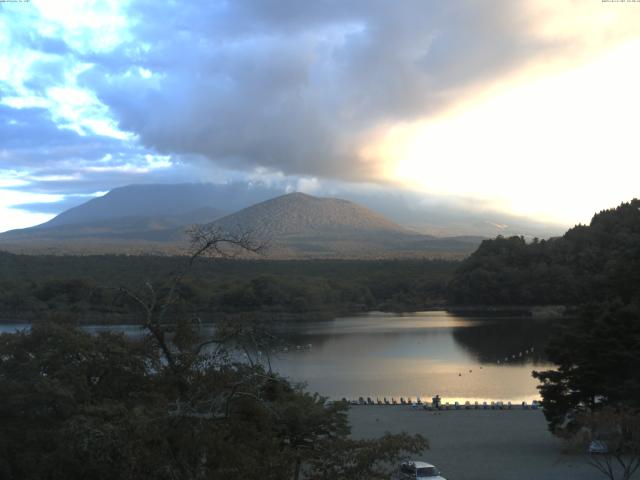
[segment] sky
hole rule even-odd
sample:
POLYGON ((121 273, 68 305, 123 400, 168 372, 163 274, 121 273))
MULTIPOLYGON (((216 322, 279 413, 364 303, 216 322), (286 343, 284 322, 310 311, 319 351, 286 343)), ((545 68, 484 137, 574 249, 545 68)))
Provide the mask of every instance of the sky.
POLYGON ((0 3, 0 231, 42 223, 61 211, 120 186, 134 183, 231 182, 267 182, 314 194, 353 188, 377 188, 418 193, 426 198, 454 202, 564 225, 589 222, 593 213, 637 197, 640 174, 639 122, 640 100, 640 2, 595 0, 481 1, 299 0, 169 1, 32 0, 0 3))

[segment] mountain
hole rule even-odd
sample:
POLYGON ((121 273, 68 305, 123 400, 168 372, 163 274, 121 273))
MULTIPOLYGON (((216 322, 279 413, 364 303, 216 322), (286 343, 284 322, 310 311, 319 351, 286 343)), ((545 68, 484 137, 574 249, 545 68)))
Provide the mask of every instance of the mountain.
POLYGON ((247 184, 233 183, 229 184, 216 184, 132 185, 113 189, 105 195, 64 211, 51 220, 38 226, 37 228, 47 228, 73 224, 91 224, 111 219, 127 217, 177 217, 192 214, 203 208, 215 209, 219 212, 233 212, 259 202, 279 195, 284 192, 264 186, 255 186, 247 184))
POLYGON ((321 198, 301 193, 290 193, 252 206, 218 220, 215 224, 226 230, 240 228, 271 237, 286 235, 292 235, 336 232, 337 233, 362 232, 409 232, 405 228, 362 206, 346 200, 331 198, 321 198))
POLYGON ((75 223, 50 222, 35 227, 10 231, 0 235, 0 241, 54 242, 63 241, 122 241, 180 242, 184 240, 184 230, 190 225, 208 223, 224 216, 226 212, 208 207, 201 208, 180 214, 157 216, 127 216, 75 223))
POLYGON ((190 225, 208 223, 229 213, 280 194, 279 190, 262 185, 231 183, 219 184, 132 185, 113 189, 102 197, 95 198, 61 213, 48 222, 29 228, 14 230, 0 234, 0 247, 6 250, 28 253, 179 253, 184 252, 186 240, 184 232, 190 225))
MULTIPOLYGON (((405 227, 420 233, 442 237, 453 236, 467 236, 484 237, 522 235, 528 238, 547 238, 561 234, 567 226, 554 225, 486 209, 478 210, 478 205, 428 197, 422 193, 385 187, 351 188, 336 186, 318 195, 337 197, 362 205, 405 227)), ((152 217, 179 216, 203 207, 212 208, 232 213, 260 202, 286 194, 292 186, 286 183, 266 184, 258 181, 215 184, 162 184, 132 185, 113 189, 109 193, 62 212, 55 218, 37 227, 42 228, 73 224, 90 224, 116 218, 131 217, 152 217)), ((34 212, 51 213, 52 203, 40 204, 24 204, 21 208, 34 212)))
POLYGON ((458 239, 438 238, 418 233, 403 227, 368 208, 346 200, 333 198, 321 198, 301 193, 291 193, 252 206, 213 222, 211 226, 233 232, 251 232, 254 237, 267 244, 269 253, 273 256, 286 257, 349 257, 372 258, 392 255, 396 256, 413 255, 431 255, 435 253, 467 253, 476 248, 480 240, 474 242, 467 238, 458 239))
MULTIPOLYGON (((189 245, 185 230, 192 224, 206 224, 228 231, 250 232, 258 240, 269 245, 267 256, 275 258, 371 258, 407 256, 466 255, 476 248, 480 241, 477 237, 440 238, 422 234, 406 228, 363 206, 350 201, 334 198, 321 198, 301 193, 291 193, 266 200, 223 217, 221 210, 206 206, 178 213, 182 209, 204 202, 215 203, 226 208, 240 204, 247 198, 246 192, 241 191, 234 197, 234 191, 223 186, 222 190, 230 197, 228 203, 222 200, 219 193, 209 185, 195 186, 178 185, 165 188, 135 186, 116 190, 105 196, 64 212, 49 222, 36 227, 8 232, 0 235, 0 246, 7 250, 23 252, 88 253, 183 253, 189 245), (191 196, 179 197, 179 192, 192 192, 191 196), (158 195, 162 190, 166 195, 158 195), (216 194, 207 196, 207 192, 216 194)), ((255 192, 259 197, 267 195, 268 190, 262 189, 255 192)))
MULTIPOLYGON (((384 187, 354 188, 336 186, 325 192, 320 192, 319 196, 339 197, 367 207, 399 224, 425 234, 442 237, 455 235, 460 236, 492 237, 498 235, 523 235, 528 238, 546 238, 559 235, 568 227, 533 221, 529 219, 485 209, 478 210, 478 205, 432 198, 421 193, 384 187)), ((115 188, 105 195, 64 211, 50 221, 38 226, 44 228, 63 225, 101 222, 110 219, 126 217, 159 217, 178 215, 204 207, 213 208, 231 213, 258 203, 287 193, 291 186, 285 183, 272 185, 259 182, 237 182, 220 184, 163 184, 133 185, 115 188)), ((47 204, 25 204, 21 208, 32 211, 50 213, 53 205, 47 204)))

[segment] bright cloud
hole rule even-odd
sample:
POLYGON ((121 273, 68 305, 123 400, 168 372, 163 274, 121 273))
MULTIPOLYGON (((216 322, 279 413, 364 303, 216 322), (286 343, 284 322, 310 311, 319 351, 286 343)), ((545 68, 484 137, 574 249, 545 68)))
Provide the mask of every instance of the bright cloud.
POLYGON ((640 153, 637 148, 637 113, 640 109, 640 65, 628 60, 640 57, 640 41, 634 41, 616 49, 597 61, 572 70, 513 87, 471 108, 397 129, 381 143, 379 153, 387 157, 390 175, 400 181, 418 186, 431 192, 463 195, 485 199, 500 208, 568 223, 579 221, 588 222, 593 213, 607 206, 614 206, 639 194, 637 180, 640 176, 640 153))
POLYGON ((53 2, 46 0, 32 0, 37 12, 29 12, 32 17, 38 20, 35 26, 39 34, 45 37, 60 38, 72 48, 80 53, 92 53, 98 51, 111 51, 127 39, 127 30, 128 22, 126 11, 129 2, 125 1, 66 0, 62 2, 53 2))
POLYGON ((329 191, 333 182, 418 189, 427 194, 567 223, 586 220, 586 215, 636 195, 632 179, 639 174, 633 141, 633 112, 638 112, 638 73, 634 60, 640 53, 640 4, 566 0, 487 2, 465 0, 446 2, 367 0, 327 0, 320 2, 255 0, 167 3, 148 0, 105 1, 97 0, 35 1, 0 5, 0 171, 17 171, 2 192, 62 195, 68 198, 131 183, 240 179, 281 183, 293 189, 317 192, 329 191))
MULTIPOLYGON (((22 228, 47 221, 54 216, 50 214, 35 213, 22 209, 13 207, 23 204, 35 202, 47 202, 45 203, 57 202, 63 199, 63 196, 59 195, 36 194, 12 190, 4 188, 0 188, 0 218, 2 218, 2 222, 0 226, 0 231, 4 231, 17 228, 22 228)), ((10 180, 7 183, 0 175, 0 187, 13 186, 10 180)))

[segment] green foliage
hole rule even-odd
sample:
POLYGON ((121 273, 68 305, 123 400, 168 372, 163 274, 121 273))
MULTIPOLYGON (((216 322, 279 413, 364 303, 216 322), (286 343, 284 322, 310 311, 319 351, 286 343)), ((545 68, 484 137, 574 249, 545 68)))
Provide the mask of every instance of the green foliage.
POLYGON ((449 287, 449 300, 454 304, 523 305, 561 304, 576 305, 589 301, 603 301, 617 297, 627 304, 640 293, 640 200, 635 199, 614 209, 603 211, 594 216, 589 226, 579 225, 571 229, 562 237, 528 243, 521 237, 499 238, 484 241, 475 253, 462 263, 449 287))
MULTIPOLYGON (((202 258, 178 287, 179 301, 172 307, 174 316, 186 313, 198 314, 258 312, 263 315, 316 313, 330 315, 338 313, 376 309, 418 309, 441 303, 445 295, 445 286, 458 263, 438 260, 355 261, 339 260, 281 261, 218 260, 202 258)), ((131 313, 130 303, 120 294, 119 287, 129 287, 145 283, 149 279, 167 279, 182 266, 185 257, 121 256, 25 256, 0 253, 0 315, 6 318, 42 318, 54 313, 69 313, 84 321, 95 322, 110 317, 115 321, 122 321, 131 313)), ((169 282, 154 282, 156 289, 169 289, 169 282)))
POLYGON ((417 454, 428 448, 428 442, 421 435, 411 436, 406 434, 394 435, 387 434, 376 440, 356 440, 344 438, 330 444, 319 447, 319 454, 310 459, 310 472, 305 478, 312 480, 325 480, 344 479, 351 480, 388 479, 390 475, 390 466, 396 466, 404 457, 403 452, 417 454))
POLYGON ((113 333, 92 336, 65 324, 35 324, 30 332, 0 335, 0 473, 3 479, 190 479, 233 479, 260 478, 278 480, 294 477, 302 469, 311 478, 363 478, 364 471, 372 478, 380 478, 387 473, 384 461, 399 459, 407 452, 415 452, 427 446, 422 438, 403 435, 368 441, 350 441, 345 402, 329 403, 324 397, 307 393, 255 363, 238 363, 224 345, 226 341, 242 342, 242 335, 229 337, 229 330, 221 328, 218 336, 210 340, 219 347, 206 355, 198 352, 202 341, 194 327, 185 322, 176 329, 170 362, 154 336, 135 343, 113 333), (345 472, 337 477, 328 477, 326 472, 345 472))
POLYGON ((560 424, 570 429, 579 427, 578 423, 566 425, 567 415, 574 418, 578 413, 598 409, 607 405, 623 405, 640 409, 640 313, 640 307, 637 303, 626 305, 617 302, 612 304, 600 304, 584 307, 579 322, 562 327, 552 339, 547 350, 550 360, 558 366, 555 370, 533 373, 542 382, 539 388, 542 395, 545 415, 553 432, 560 424))
POLYGON ((522 237, 498 238, 483 242, 477 251, 461 264, 449 286, 449 300, 457 304, 526 305, 561 304, 579 307, 579 320, 560 327, 552 337, 547 353, 549 359, 558 366, 554 370, 533 373, 541 381, 540 390, 545 414, 551 430, 557 433, 571 433, 582 426, 578 420, 582 413, 595 411, 607 406, 623 406, 640 409, 640 260, 640 200, 635 199, 614 209, 603 211, 594 216, 589 226, 579 225, 567 231, 563 237, 527 243, 522 237))
POLYGON ((130 345, 123 337, 110 334, 91 337, 65 326, 47 324, 33 327, 31 332, 0 336, 0 419, 0 441, 4 470, 11 473, 7 478, 65 478, 64 472, 73 471, 88 478, 113 478, 120 464, 132 455, 132 445, 127 445, 126 439, 137 415, 146 418, 158 406, 158 400, 152 392, 153 379, 148 375, 143 350, 140 345, 130 345))

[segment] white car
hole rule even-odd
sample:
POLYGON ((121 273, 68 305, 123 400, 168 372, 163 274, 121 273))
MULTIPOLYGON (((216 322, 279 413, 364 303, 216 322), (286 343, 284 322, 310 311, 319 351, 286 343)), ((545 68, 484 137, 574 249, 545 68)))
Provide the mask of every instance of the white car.
POLYGON ((420 480, 424 479, 429 480, 446 480, 434 465, 420 461, 409 461, 401 464, 398 470, 397 479, 400 480, 420 480))
POLYGON ((605 454, 609 453, 608 448, 608 446, 606 442, 602 440, 592 440, 587 451, 591 454, 605 454))

